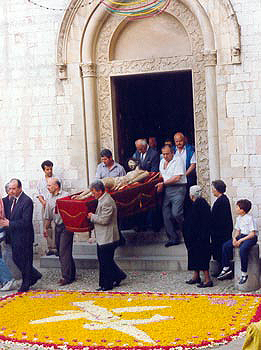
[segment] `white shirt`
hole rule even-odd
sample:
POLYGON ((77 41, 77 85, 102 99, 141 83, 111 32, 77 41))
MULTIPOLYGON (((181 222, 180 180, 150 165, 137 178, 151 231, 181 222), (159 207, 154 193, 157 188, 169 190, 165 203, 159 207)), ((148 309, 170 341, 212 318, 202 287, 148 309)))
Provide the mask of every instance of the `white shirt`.
POLYGON ((147 144, 147 148, 145 153, 140 152, 140 158, 143 162, 145 158, 148 150, 149 148, 149 147, 147 144))
POLYGON ((174 158, 170 161, 165 169, 164 168, 165 159, 163 159, 160 161, 160 165, 159 169, 162 176, 164 180, 165 181, 169 179, 174 176, 178 176, 181 175, 181 176, 180 180, 175 184, 186 184, 187 182, 186 175, 186 170, 181 158, 177 157, 172 157, 174 158))
POLYGON ((258 230, 256 221, 251 215, 247 214, 243 215, 245 216, 238 216, 236 219, 235 229, 238 230, 240 230, 240 234, 242 234, 247 235, 251 233, 251 231, 256 231, 256 235, 258 232, 258 230))
POLYGON ((56 205, 56 201, 57 199, 65 197, 69 195, 69 193, 60 189, 58 193, 55 195, 50 193, 50 196, 48 200, 47 201, 45 210, 44 215, 44 219, 51 221, 53 220, 55 224, 57 224, 58 225, 63 223, 60 213, 57 210, 57 214, 55 209, 56 205))
MULTIPOLYGON (((186 148, 184 147, 181 151, 181 153, 177 148, 175 154, 174 153, 174 157, 180 157, 185 165, 186 167, 186 148)), ((195 151, 192 156, 190 161, 190 165, 196 163, 195 151)))

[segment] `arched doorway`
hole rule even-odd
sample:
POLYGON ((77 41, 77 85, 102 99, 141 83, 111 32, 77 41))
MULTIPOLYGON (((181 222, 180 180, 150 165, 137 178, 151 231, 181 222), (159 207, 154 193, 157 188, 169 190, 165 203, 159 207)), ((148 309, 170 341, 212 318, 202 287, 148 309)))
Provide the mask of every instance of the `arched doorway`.
MULTIPOLYGON (((165 89, 163 82, 164 79, 174 86, 176 81, 180 78, 180 85, 185 84, 186 88, 181 100, 174 102, 169 99, 165 106, 177 110, 176 105, 181 108, 186 104, 184 94, 194 98, 189 98, 190 116, 189 123, 194 122, 189 128, 185 128, 195 141, 198 160, 198 167, 199 183, 205 188, 205 192, 209 195, 209 167, 208 146, 209 141, 206 103, 207 99, 205 73, 208 55, 204 55, 204 41, 200 26, 196 18, 190 10, 181 2, 171 3, 166 13, 151 19, 134 24, 115 16, 106 17, 95 42, 95 57, 97 72, 97 114, 99 122, 99 137, 102 147, 113 148, 116 159, 125 160, 127 151, 118 155, 118 150, 122 151, 121 144, 125 136, 119 128, 119 106, 113 101, 120 101, 121 92, 115 88, 115 82, 127 82, 136 81, 133 87, 144 84, 147 77, 156 81, 159 86, 161 80, 161 91, 165 89), (157 28, 164 28, 161 33, 157 28), (190 76, 190 84, 188 79, 186 75, 190 76), (128 38, 134 38, 131 42, 128 38)), ((180 116, 177 120, 178 128, 183 127, 180 116)), ((176 128, 174 124, 168 126, 174 129, 169 131, 172 136, 176 128)), ((130 147, 134 140, 128 142, 126 148, 130 147)), ((158 118, 154 118, 152 122, 157 122, 158 118)), ((164 100, 161 105, 163 110, 164 100)), ((164 133, 160 137, 164 139, 164 133)), ((176 119, 172 117, 171 122, 176 119)), ((129 155, 133 153, 132 149, 129 155)))

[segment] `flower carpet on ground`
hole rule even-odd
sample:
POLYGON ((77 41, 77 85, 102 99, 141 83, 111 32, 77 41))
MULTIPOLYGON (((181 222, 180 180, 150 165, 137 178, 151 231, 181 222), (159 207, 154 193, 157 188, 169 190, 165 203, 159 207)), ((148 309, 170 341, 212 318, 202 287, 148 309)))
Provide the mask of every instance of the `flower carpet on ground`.
POLYGON ((146 293, 63 291, 46 291, 36 290, 25 293, 19 293, 0 299, 0 339, 2 343, 13 344, 26 348, 28 344, 35 344, 34 348, 87 349, 118 349, 140 349, 144 350, 155 349, 196 349, 205 348, 230 341, 244 332, 249 324, 254 321, 259 321, 261 317, 261 297, 257 295, 243 295, 213 294, 205 295, 146 293))

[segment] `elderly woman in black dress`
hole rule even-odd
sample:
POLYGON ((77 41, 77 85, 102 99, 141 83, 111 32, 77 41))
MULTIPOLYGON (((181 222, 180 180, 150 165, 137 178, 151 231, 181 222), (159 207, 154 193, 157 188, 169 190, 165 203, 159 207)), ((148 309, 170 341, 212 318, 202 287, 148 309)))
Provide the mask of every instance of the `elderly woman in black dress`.
POLYGON ((233 223, 230 204, 229 200, 225 194, 226 188, 226 184, 221 180, 216 180, 212 182, 212 191, 213 195, 217 198, 213 205, 212 210, 212 222, 211 235, 212 249, 213 259, 218 262, 218 268, 217 273, 212 276, 216 278, 222 269, 222 247, 224 243, 232 238, 233 227, 233 223))
POLYGON ((210 236, 211 222, 211 210, 209 205, 205 199, 200 196, 202 192, 200 186, 195 185, 195 186, 190 187, 190 197, 193 203, 190 212, 186 218, 184 224, 184 235, 185 243, 188 253, 188 270, 194 271, 192 278, 185 283, 190 284, 198 284, 197 286, 201 288, 212 287, 213 283, 210 278, 209 271, 209 265, 211 254, 210 236), (204 282, 201 282, 200 271, 203 271, 204 275, 204 282))

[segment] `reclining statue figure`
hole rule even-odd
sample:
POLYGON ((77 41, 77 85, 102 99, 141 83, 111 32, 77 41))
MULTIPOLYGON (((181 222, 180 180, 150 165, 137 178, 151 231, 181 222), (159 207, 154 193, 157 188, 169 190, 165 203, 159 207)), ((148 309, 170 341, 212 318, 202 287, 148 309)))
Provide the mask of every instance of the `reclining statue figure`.
MULTIPOLYGON (((144 180, 149 174, 149 172, 141 169, 137 166, 134 170, 128 172, 125 176, 113 177, 109 177, 101 179, 101 180, 104 184, 105 187, 108 192, 120 190, 124 188, 125 186, 144 180)), ((83 200, 91 196, 92 194, 90 189, 86 189, 88 190, 83 191, 79 194, 74 195, 71 197, 72 199, 83 200)))

